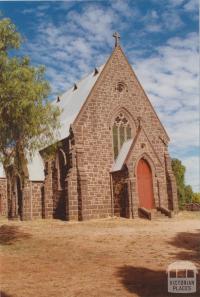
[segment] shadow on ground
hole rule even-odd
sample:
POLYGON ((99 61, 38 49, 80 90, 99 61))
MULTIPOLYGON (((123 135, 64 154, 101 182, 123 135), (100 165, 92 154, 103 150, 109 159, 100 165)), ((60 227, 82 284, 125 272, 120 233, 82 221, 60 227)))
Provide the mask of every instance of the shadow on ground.
MULTIPOLYGON (((120 280, 123 285, 130 293, 134 293, 138 296, 143 297, 161 297, 174 296, 174 294, 169 294, 167 291, 167 276, 165 271, 156 270, 152 270, 146 267, 123 266, 118 269, 117 276, 120 280)), ((181 260, 188 260, 193 262, 198 268, 200 264, 200 230, 196 230, 198 231, 194 233, 188 232, 181 232, 176 235, 169 243, 176 248, 173 254, 174 257, 174 261, 181 260), (178 247, 181 251, 177 250, 178 247)), ((197 292, 189 295, 194 296, 200 296, 200 272, 197 277, 197 292)), ((175 294, 179 296, 183 297, 188 296, 188 294, 175 294)))
POLYGON ((31 235, 22 231, 18 230, 21 229, 17 226, 13 226, 3 225, 0 228, 0 245, 10 245, 15 243, 16 241, 24 239, 27 239, 31 237, 31 235))
POLYGON ((198 292, 191 294, 174 294, 168 293, 167 288, 167 275, 165 271, 157 271, 142 267, 124 266, 119 268, 117 273, 117 277, 119 277, 121 282, 126 289, 129 293, 136 294, 136 296, 145 297, 167 297, 177 295, 175 296, 187 297, 190 295, 194 297, 200 296, 199 293, 200 293, 198 288, 198 292))
POLYGON ((146 296, 158 297, 165 296, 164 294, 166 293, 166 297, 170 295, 167 295, 167 277, 165 272, 163 271, 156 271, 146 268, 142 267, 124 266, 119 268, 117 275, 120 278, 121 282, 126 289, 131 293, 135 293, 139 296, 148 297, 146 296))
POLYGON ((179 248, 182 250, 177 253, 176 251, 174 254, 173 253, 175 259, 178 260, 186 260, 191 261, 198 266, 200 266, 200 230, 196 230, 198 231, 194 233, 186 232, 181 232, 176 235, 169 243, 177 248, 179 248))
POLYGON ((0 297, 14 297, 14 296, 6 293, 2 291, 0 291, 0 297))

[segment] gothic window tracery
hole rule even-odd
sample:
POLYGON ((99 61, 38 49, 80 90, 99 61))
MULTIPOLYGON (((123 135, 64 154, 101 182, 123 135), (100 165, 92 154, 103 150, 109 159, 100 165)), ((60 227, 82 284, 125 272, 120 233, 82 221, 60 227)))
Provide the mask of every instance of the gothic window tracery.
POLYGON ((118 116, 115 118, 112 130, 113 134, 113 142, 114 154, 114 158, 116 159, 123 144, 123 143, 129 139, 131 139, 132 134, 131 130, 131 126, 128 119, 127 118, 123 112, 120 112, 118 116))
POLYGON ((123 82, 121 81, 117 83, 115 89, 120 93, 124 91, 128 92, 128 88, 127 85, 123 82))

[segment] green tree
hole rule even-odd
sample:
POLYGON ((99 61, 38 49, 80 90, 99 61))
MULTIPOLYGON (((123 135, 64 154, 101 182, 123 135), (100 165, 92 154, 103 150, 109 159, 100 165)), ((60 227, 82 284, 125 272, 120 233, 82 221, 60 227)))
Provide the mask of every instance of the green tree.
POLYGON ((193 193, 192 202, 196 203, 200 203, 200 193, 193 193))
POLYGON ((179 206, 182 210, 184 203, 185 205, 185 179, 184 174, 185 176, 185 170, 186 170, 184 165, 182 165, 181 161, 177 159, 172 159, 172 168, 176 179, 177 187, 178 200, 179 202, 179 206))
POLYGON ((12 168, 24 178, 28 176, 26 167, 27 161, 27 157, 31 157, 35 151, 43 147, 47 146, 55 140, 56 132, 59 126, 59 119, 60 110, 56 107, 50 104, 48 100, 48 96, 50 89, 48 82, 44 79, 45 70, 42 66, 38 68, 31 66, 29 57, 11 57, 9 52, 13 49, 19 49, 22 40, 21 36, 17 31, 15 25, 7 18, 1 18, 0 21, 0 161, 3 163, 6 173, 8 168, 12 168))
POLYGON ((185 202, 187 203, 191 203, 193 198, 193 191, 191 186, 190 185, 186 185, 188 186, 185 186, 185 202))

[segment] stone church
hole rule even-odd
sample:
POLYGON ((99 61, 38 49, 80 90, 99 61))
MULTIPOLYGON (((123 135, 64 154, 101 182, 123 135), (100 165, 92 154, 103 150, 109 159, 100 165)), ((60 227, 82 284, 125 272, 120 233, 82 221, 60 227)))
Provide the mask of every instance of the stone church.
POLYGON ((53 218, 65 220, 83 220, 113 216, 120 216, 126 218, 133 218, 140 216, 151 218, 153 213, 158 212, 170 216, 178 211, 177 194, 175 179, 172 170, 170 157, 168 151, 169 137, 125 55, 119 43, 119 35, 114 33, 115 41, 115 47, 106 63, 100 67, 95 69, 52 103, 60 107, 63 111, 60 118, 61 126, 59 136, 59 148, 54 156, 47 159, 45 155, 45 149, 36 153, 32 160, 28 164, 29 179, 22 185, 20 176, 15 176, 12 183, 6 180, 2 167, 0 167, 0 211, 1 215, 14 219, 28 220, 40 218, 53 218))

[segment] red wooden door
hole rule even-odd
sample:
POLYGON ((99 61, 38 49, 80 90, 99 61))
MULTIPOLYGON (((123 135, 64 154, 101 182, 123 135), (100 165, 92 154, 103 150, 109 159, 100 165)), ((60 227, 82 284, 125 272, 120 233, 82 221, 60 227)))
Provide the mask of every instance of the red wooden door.
POLYGON ((139 199, 139 206, 142 207, 149 209, 155 208, 154 207, 153 186, 152 179, 152 174, 151 169, 148 163, 143 159, 141 159, 138 164, 137 171, 137 180, 139 199))

